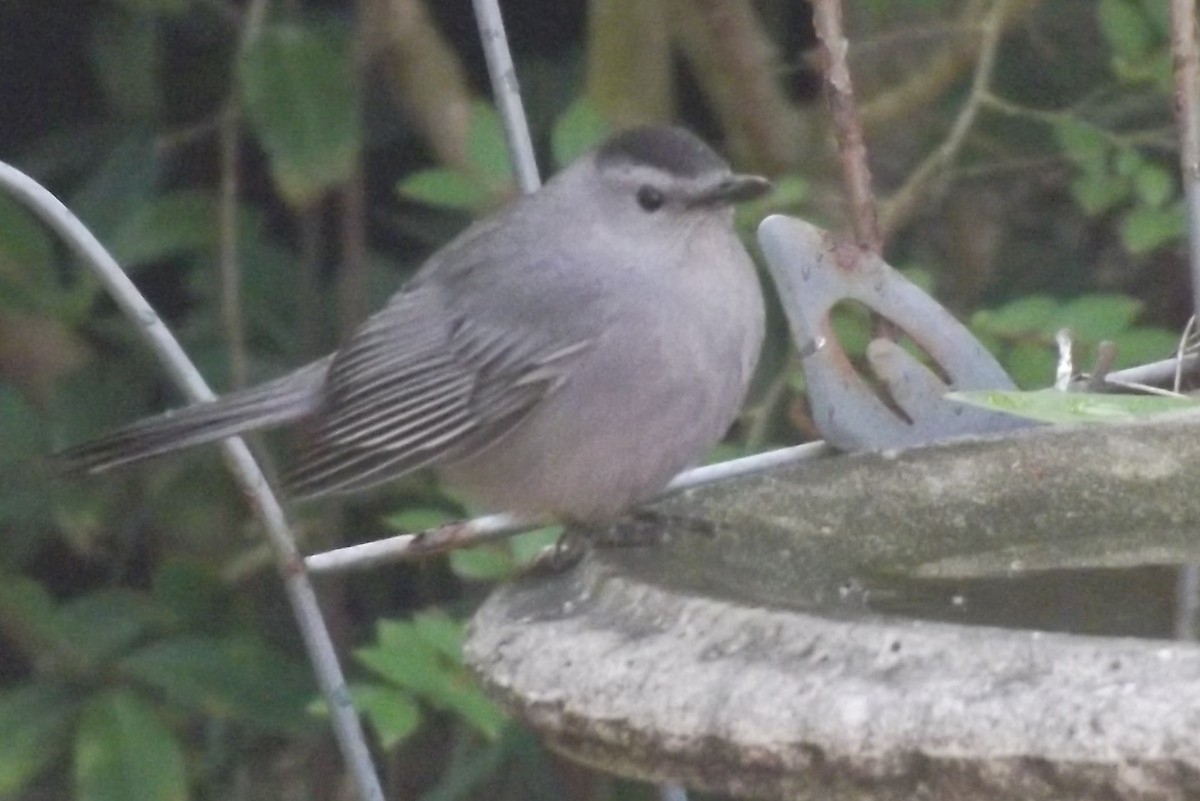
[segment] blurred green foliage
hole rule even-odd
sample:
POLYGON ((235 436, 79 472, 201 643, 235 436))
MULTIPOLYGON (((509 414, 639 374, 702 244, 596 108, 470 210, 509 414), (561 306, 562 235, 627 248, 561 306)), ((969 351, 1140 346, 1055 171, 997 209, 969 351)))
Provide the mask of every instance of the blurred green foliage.
MULTIPOLYGON (((354 318, 374 308, 467 220, 502 203, 515 192, 500 121, 485 97, 468 1, 427 3, 468 74, 462 159, 443 158, 420 127, 412 89, 399 98, 351 3, 229 4, 204 0, 118 0, 103 4, 19 0, 0 5, 0 31, 12 32, 0 85, 12 100, 0 136, 0 157, 34 173, 79 215, 153 301, 214 385, 227 389, 239 349, 251 381, 276 375, 330 348, 354 318), (232 296, 219 254, 232 241, 237 259, 232 296)), ((316 798, 342 797, 311 672, 256 524, 211 451, 71 483, 54 481, 37 466, 42 455, 179 401, 104 291, 16 201, 0 194, 0 690, 0 799, 273 798, 294 781, 316 798)), ((1054 332, 1072 328, 1082 365, 1105 338, 1117 343, 1121 365, 1171 354, 1190 303, 1180 246, 1184 227, 1171 117, 1166 5, 1156 0, 1042 0, 1007 34, 978 120, 961 154, 889 243, 888 258, 958 311, 1024 388, 1043 387, 1054 379, 1054 332)), ((559 534, 550 528, 431 561, 322 582, 322 601, 345 654, 354 700, 367 719, 393 799, 648 799, 649 789, 565 769, 483 696, 461 664, 462 623, 491 583, 513 576, 559 534)), ((585 2, 505 5, 542 164, 566 164, 613 128, 587 96, 585 2)), ((946 23, 972 4, 957 0, 876 0, 847 7, 860 96, 886 99, 901 76, 921 75, 930 52, 961 32, 946 23)), ((292 509, 308 551, 421 529, 473 511, 421 475, 354 502, 292 509)), ((790 442, 812 432, 781 317, 774 315, 760 383, 723 455, 790 442)), ((948 132, 971 83, 969 66, 939 93, 867 133, 880 194, 888 197, 948 132)), ((816 133, 794 170, 775 175, 776 194, 738 209, 738 225, 747 235, 764 215, 780 210, 844 228, 835 157, 816 133)), ((783 52, 778 79, 811 130, 820 131, 821 105, 795 88, 806 69, 804 18, 780 16, 800 3, 758 2, 766 30, 783 52)), ((682 119, 717 143, 726 138, 701 80, 680 66, 679 104, 658 114, 682 119)), ((861 308, 838 309, 834 329, 853 357, 865 352, 869 320, 861 308)), ((287 444, 268 438, 269 452, 287 457, 287 444)))

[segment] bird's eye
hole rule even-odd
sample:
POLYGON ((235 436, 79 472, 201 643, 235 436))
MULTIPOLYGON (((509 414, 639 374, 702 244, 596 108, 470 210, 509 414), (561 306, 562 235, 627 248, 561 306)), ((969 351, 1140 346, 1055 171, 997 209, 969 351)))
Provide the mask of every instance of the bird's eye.
POLYGON ((655 211, 665 204, 665 199, 661 191, 649 185, 643 185, 638 190, 636 196, 638 202, 642 209, 648 212, 655 211))

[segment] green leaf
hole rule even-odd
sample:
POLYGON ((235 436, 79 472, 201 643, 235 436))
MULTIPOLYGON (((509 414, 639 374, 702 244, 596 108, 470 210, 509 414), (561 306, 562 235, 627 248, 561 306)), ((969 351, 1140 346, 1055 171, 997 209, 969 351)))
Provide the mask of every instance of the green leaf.
POLYGON ((486 185, 494 191, 510 186, 513 181, 513 171, 506 138, 499 115, 491 105, 483 102, 473 104, 467 142, 467 154, 469 162, 478 170, 486 185))
POLYGON ((1124 422, 1164 413, 1200 409, 1200 401, 1191 398, 1150 395, 1127 395, 1063 392, 1051 389, 1045 389, 1030 392, 1008 391, 977 391, 948 393, 947 398, 972 405, 1053 424, 1124 422))
POLYGON ((185 191, 150 198, 123 221, 109 239, 108 246, 115 259, 125 267, 197 252, 207 252, 215 248, 217 236, 216 208, 212 196, 196 191, 185 191))
POLYGON ((85 660, 97 669, 106 661, 115 657, 153 629, 168 622, 170 616, 148 597, 131 590, 112 589, 97 591, 72 600, 62 605, 59 610, 59 631, 74 660, 85 660))
POLYGON ((1043 332, 1050 336, 1063 327, 1070 329, 1075 338, 1084 342, 1098 342, 1104 339, 1110 339, 1130 326, 1143 308, 1143 303, 1135 298, 1117 294, 1096 293, 1082 296, 1065 303, 1058 312, 1055 319, 1043 332))
POLYGON ((456 664, 462 663, 463 623, 454 619, 441 610, 431 609, 416 613, 413 618, 414 631, 426 643, 439 653, 451 659, 456 664))
POLYGON ((437 528, 453 520, 454 516, 444 509, 431 506, 413 508, 386 516, 383 521, 390 529, 401 532, 414 533, 437 528))
POLYGON ((1164 208, 1136 207, 1126 214, 1121 223, 1121 240, 1130 253, 1137 255, 1148 253, 1159 247, 1180 241, 1186 234, 1186 220, 1182 203, 1177 203, 1164 208))
POLYGON ((95 73, 110 105, 122 116, 148 118, 156 117, 161 101, 160 76, 164 74, 162 63, 163 50, 157 21, 152 15, 117 11, 101 17, 96 24, 92 46, 95 73))
POLYGON ((0 280, 15 274, 27 275, 33 280, 44 279, 48 282, 53 277, 49 267, 53 254, 53 246, 45 230, 29 211, 6 193, 0 193, 0 280))
POLYGON ((527 565, 547 547, 556 543, 563 533, 563 526, 550 526, 523 533, 514 537, 509 540, 513 555, 518 565, 527 565))
POLYGON ((1154 42, 1154 33, 1137 4, 1126 0, 1100 0, 1097 6, 1097 16, 1101 31, 1114 55, 1129 59, 1137 59, 1147 54, 1154 42))
POLYGON ((316 690, 306 664, 253 639, 182 636, 157 642, 132 653, 121 662, 122 673, 158 689, 175 702, 211 715, 238 719, 267 729, 290 733, 304 729, 311 722, 305 711, 307 702, 316 690))
POLYGON ((353 172, 361 143, 357 82, 352 79, 352 60, 342 42, 336 42, 329 31, 290 22, 269 24, 245 46, 238 64, 238 75, 246 112, 271 163, 272 174, 284 198, 295 207, 309 205, 332 186, 347 179, 353 172))
POLYGON ((478 180, 453 170, 438 168, 417 171, 411 174, 399 183, 397 188, 399 193, 413 200, 437 207, 464 210, 477 210, 487 205, 492 200, 492 192, 485 184, 478 180))
POLYGON ((1060 308, 1057 301, 1046 295, 1034 294, 1012 301, 996 309, 977 311, 971 319, 971 327, 1003 338, 1016 338, 1034 334, 1042 334, 1050 327, 1055 327, 1060 308))
POLYGON ((1165 329, 1146 326, 1139 326, 1117 334, 1112 339, 1117 348, 1117 360, 1115 365, 1117 369, 1139 365, 1173 356, 1177 350, 1180 334, 1165 329))
POLYGON ((374 684, 354 684, 349 689, 355 707, 366 717, 376 732, 384 749, 388 751, 410 736, 417 728, 422 720, 419 707, 410 694, 398 688, 374 684))
MULTIPOLYGON (((13 389, 9 387, 0 386, 0 442, 3 446, 0 450, 0 464, 11 463, 22 463, 45 454, 47 442, 46 429, 42 418, 30 403, 13 389)), ((28 470, 28 463, 23 466, 28 470)))
POLYGON ((101 693, 90 699, 83 711, 75 742, 75 758, 76 800, 81 801, 129 801, 133 799, 153 799, 157 801, 185 801, 188 797, 184 759, 180 745, 173 733, 160 721, 148 703, 129 690, 120 689, 101 693))
POLYGON ((1114 167, 1117 174, 1123 177, 1132 177, 1146 165, 1146 160, 1136 148, 1125 146, 1117 149, 1114 167))
POLYGON ((551 142, 552 154, 556 165, 564 167, 595 146, 609 134, 610 128, 609 124, 591 104, 581 98, 573 103, 558 120, 552 133, 551 142))
POLYGON ((153 129, 131 126, 98 163, 90 166, 85 183, 65 202, 101 241, 106 241, 117 228, 155 193, 160 174, 160 162, 157 151, 158 146, 153 129))
POLYGON ((437 652, 417 634, 413 625, 405 621, 383 619, 376 623, 376 644, 359 648, 354 651, 357 659, 381 677, 421 694, 438 693, 444 681, 439 677, 443 664, 437 652))
POLYGON ((1066 156, 1077 166, 1087 174, 1102 174, 1108 172, 1108 161, 1112 146, 1104 132, 1096 126, 1074 118, 1061 118, 1054 123, 1053 132, 1056 140, 1066 156))
POLYGON ((20 575, 0 573, 0 630, 18 633, 32 651, 54 648, 61 640, 58 614, 54 601, 46 590, 36 581, 20 575))
POLYGON ((486 582, 503 580, 511 576, 516 568, 508 548, 501 544, 486 543, 473 547, 451 551, 449 555, 449 564, 455 575, 464 580, 486 582))
POLYGON ((831 314, 830 319, 834 337, 848 355, 854 357, 863 355, 871 338, 868 318, 865 308, 853 303, 842 302, 836 305, 831 314))
POLYGON ((1130 182, 1126 179, 1113 175, 1102 173, 1086 173, 1070 181, 1071 193, 1085 213, 1091 216, 1096 216, 1112 208, 1127 198, 1131 191, 1130 182))
POLYGON ((191 0, 118 0, 121 6, 138 13, 154 13, 170 15, 179 15, 187 11, 191 4, 191 0))
MULTIPOLYGON (((462 665, 458 657, 447 654, 445 644, 430 639, 429 620, 419 626, 414 622, 382 620, 377 623, 377 644, 354 650, 355 658, 382 678, 412 692, 422 700, 438 708, 451 711, 488 737, 496 737, 506 722, 504 714, 485 696, 462 665)), ((445 624, 435 623, 439 628, 445 624)))
POLYGON ((1174 178, 1173 173, 1159 165, 1151 163, 1145 163, 1134 175, 1134 191, 1139 201, 1144 205, 1157 208, 1162 206, 1176 195, 1174 178))
POLYGON ((78 701, 71 689, 54 685, 38 684, 16 687, 0 692, 0 770, 0 798, 8 798, 17 794, 48 765, 57 760, 69 744, 70 727, 77 711, 78 701))
POLYGON ((1010 348, 1003 359, 1004 367, 1017 385, 1023 388, 1035 388, 1044 387, 1053 382, 1057 363, 1057 354, 1050 346, 1041 343, 1024 341, 1017 343, 1010 348))
POLYGON ((168 609, 181 620, 186 628, 193 632, 216 633, 226 629, 232 621, 231 594, 228 587, 215 572, 196 563, 177 558, 168 558, 162 562, 154 573, 152 592, 154 598, 163 608, 168 609))

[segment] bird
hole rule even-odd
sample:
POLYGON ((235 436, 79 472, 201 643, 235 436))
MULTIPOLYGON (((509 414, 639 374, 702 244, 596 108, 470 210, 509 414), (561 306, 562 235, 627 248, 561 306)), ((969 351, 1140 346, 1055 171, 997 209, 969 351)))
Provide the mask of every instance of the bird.
POLYGON ((770 191, 766 178, 737 172, 703 141, 684 128, 656 124, 616 132, 537 189, 472 225, 429 257, 411 279, 333 353, 275 380, 136 422, 54 456, 60 474, 88 474, 260 429, 303 424, 305 437, 285 483, 297 499, 364 490, 426 467, 489 509, 587 524, 611 520, 658 494, 677 473, 697 463, 728 432, 744 400, 764 338, 764 299, 754 263, 735 231, 732 206, 770 191))

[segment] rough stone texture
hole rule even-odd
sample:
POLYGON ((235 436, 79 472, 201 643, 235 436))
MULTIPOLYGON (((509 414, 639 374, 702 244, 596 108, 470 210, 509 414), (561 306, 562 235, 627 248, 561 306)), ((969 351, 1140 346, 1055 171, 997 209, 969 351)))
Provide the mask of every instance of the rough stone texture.
POLYGON ((892 572, 923 576, 989 575, 1011 569, 1200 560, 1200 430, 1195 422, 1047 430, 1001 440, 975 440, 895 454, 837 457, 699 491, 663 506, 714 521, 717 534, 676 533, 662 546, 605 551, 565 574, 525 579, 498 590, 476 615, 467 647, 467 658, 496 697, 564 753, 616 773, 756 798, 819 799, 1200 799, 1200 647, 1163 641, 1105 638, 907 620, 870 613, 852 589, 858 576, 892 572))

